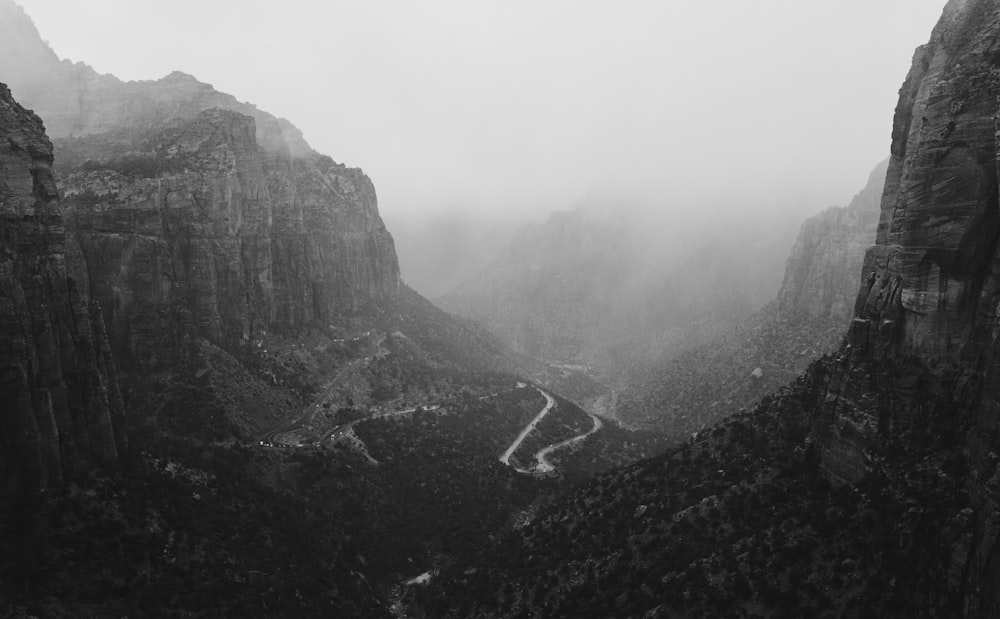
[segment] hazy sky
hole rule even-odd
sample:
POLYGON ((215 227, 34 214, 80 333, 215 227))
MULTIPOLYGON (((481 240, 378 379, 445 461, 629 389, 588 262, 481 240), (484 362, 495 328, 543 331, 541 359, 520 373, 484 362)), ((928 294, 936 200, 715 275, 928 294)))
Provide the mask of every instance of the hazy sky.
POLYGON ((807 213, 830 204, 844 204, 864 183, 870 168, 888 154, 893 107, 915 46, 925 42, 946 0, 548 0, 456 1, 175 0, 19 0, 58 54, 126 79, 152 79, 180 69, 298 125, 314 147, 349 165, 363 167, 376 183, 383 212, 396 220, 419 210, 455 207, 516 215, 562 209, 597 187, 650 193, 666 208, 722 209, 798 205, 807 213))

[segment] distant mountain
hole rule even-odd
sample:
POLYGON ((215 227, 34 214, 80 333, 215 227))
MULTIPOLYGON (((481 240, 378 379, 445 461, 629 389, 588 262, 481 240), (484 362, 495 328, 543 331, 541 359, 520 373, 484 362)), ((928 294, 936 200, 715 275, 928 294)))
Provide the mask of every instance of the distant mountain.
POLYGON ((787 224, 776 223, 756 214, 714 219, 704 216, 670 220, 652 210, 624 204, 613 197, 594 197, 570 211, 554 213, 546 223, 524 228, 489 268, 435 301, 446 310, 479 321, 520 352, 558 363, 584 365, 596 375, 606 375, 622 364, 657 356, 662 349, 683 345, 686 333, 697 323, 725 323, 748 314, 772 297, 778 285, 777 269, 792 238, 787 224))
POLYGON ((386 217, 387 226, 392 230, 400 263, 402 280, 422 295, 430 299, 440 297, 489 266, 495 258, 509 243, 524 222, 497 216, 471 213, 457 206, 454 210, 443 209, 431 212, 399 213, 386 217))
POLYGON ((667 352, 658 362, 631 367, 620 387, 615 402, 615 414, 628 424, 651 428, 679 439, 756 403, 802 374, 811 362, 836 350, 850 325, 866 249, 874 241, 888 160, 874 168, 864 189, 858 193, 847 207, 831 207, 804 222, 787 261, 783 281, 774 301, 734 326, 705 335, 705 341, 678 355, 667 352))
POLYGON ((874 169, 866 186, 846 207, 832 207, 803 223, 793 244, 788 232, 790 221, 758 218, 665 222, 647 210, 611 206, 612 201, 592 201, 572 211, 556 213, 545 224, 524 228, 490 267, 435 302, 445 309, 478 321, 517 350, 550 363, 550 370, 532 375, 600 413, 612 415, 633 427, 650 429, 676 441, 750 405, 800 375, 811 362, 837 347, 850 322, 865 250, 874 238, 887 162, 874 169))
POLYGON ((788 314, 800 312, 814 317, 847 323, 853 315, 856 293, 865 253, 875 236, 888 166, 888 159, 872 171, 865 186, 853 199, 847 207, 832 207, 808 220, 803 224, 786 264, 784 278, 776 299, 779 311, 788 314))

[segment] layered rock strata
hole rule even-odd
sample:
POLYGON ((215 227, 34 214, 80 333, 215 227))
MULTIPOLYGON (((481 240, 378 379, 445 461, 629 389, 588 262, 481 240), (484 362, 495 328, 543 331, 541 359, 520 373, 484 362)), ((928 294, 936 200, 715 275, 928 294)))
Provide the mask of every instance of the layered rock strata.
POLYGON ((154 361, 161 337, 193 332, 229 349, 258 342, 269 332, 295 333, 308 326, 342 325, 347 317, 368 313, 372 306, 395 299, 400 287, 398 264, 392 240, 379 215, 374 187, 367 176, 314 151, 294 126, 178 71, 156 81, 123 82, 80 63, 60 62, 19 7, 5 0, 0 1, 2 44, 8 53, 0 57, 0 76, 10 76, 13 90, 44 119, 54 140, 66 212, 69 268, 101 304, 118 355, 129 363, 154 361), (27 72, 19 58, 34 59, 27 72))
POLYGON ((53 168, 52 148, 39 118, 15 102, 7 86, 0 85, 0 312, 0 476, 8 493, 32 492, 57 484, 87 462, 112 463, 125 448, 124 409, 100 307, 90 303, 82 282, 67 277, 65 233, 53 168))
POLYGON ((962 476, 970 507, 941 536, 953 567, 947 585, 962 601, 964 615, 988 617, 1000 615, 1000 564, 996 553, 1000 519, 1000 377, 998 331, 1000 311, 1000 205, 998 201, 998 158, 1000 118, 1000 4, 992 0, 951 0, 927 45, 917 49, 896 110, 891 156, 875 246, 867 254, 848 345, 842 352, 839 370, 828 379, 825 403, 816 430, 823 466, 833 479, 853 482, 905 460, 923 467, 938 450, 954 450, 968 472, 962 476))
POLYGON ((255 119, 229 110, 209 109, 191 118, 175 119, 155 131, 118 133, 110 146, 102 136, 62 141, 63 188, 77 264, 84 270, 94 296, 102 301, 112 329, 140 360, 154 351, 145 350, 165 313, 213 341, 237 345, 260 340, 270 330, 293 331, 311 323, 325 325, 380 298, 391 297, 399 291, 398 269, 391 238, 378 217, 373 186, 367 177, 321 156, 294 159, 287 149, 268 152, 257 144, 255 119))
POLYGON ((872 172, 864 189, 858 193, 847 207, 832 207, 804 221, 787 261, 783 281, 776 298, 779 311, 788 315, 801 312, 809 316, 843 321, 845 325, 851 320, 866 251, 874 240, 880 212, 880 206, 888 164, 888 160, 877 166, 872 172))

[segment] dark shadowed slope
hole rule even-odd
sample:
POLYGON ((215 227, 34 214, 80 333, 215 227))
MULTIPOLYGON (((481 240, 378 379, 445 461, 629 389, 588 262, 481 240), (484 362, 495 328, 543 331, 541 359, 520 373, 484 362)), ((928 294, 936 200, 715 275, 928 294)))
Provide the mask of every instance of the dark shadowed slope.
POLYGON ((126 448, 125 412, 99 306, 92 304, 79 280, 67 278, 63 216, 52 168, 52 148, 39 118, 15 102, 6 86, 0 85, 0 132, 5 138, 0 145, 0 219, 3 231, 0 241, 0 436, 0 479, 6 482, 1 493, 30 493, 61 483, 64 475, 71 476, 86 463, 113 463, 126 448))

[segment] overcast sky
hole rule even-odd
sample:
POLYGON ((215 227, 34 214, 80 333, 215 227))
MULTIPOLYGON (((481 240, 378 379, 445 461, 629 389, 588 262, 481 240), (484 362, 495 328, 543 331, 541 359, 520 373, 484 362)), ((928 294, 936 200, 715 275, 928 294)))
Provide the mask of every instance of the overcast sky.
POLYGON ((382 211, 392 219, 427 210, 460 207, 475 212, 543 213, 567 207, 592 190, 648 193, 664 208, 699 209, 798 207, 809 213, 830 204, 843 204, 863 185, 870 169, 888 154, 893 107, 916 45, 926 42, 945 0, 549 0, 455 1, 175 0, 19 0, 58 54, 126 79, 152 79, 180 69, 298 125, 314 147, 349 165, 363 167, 376 183, 382 211))

